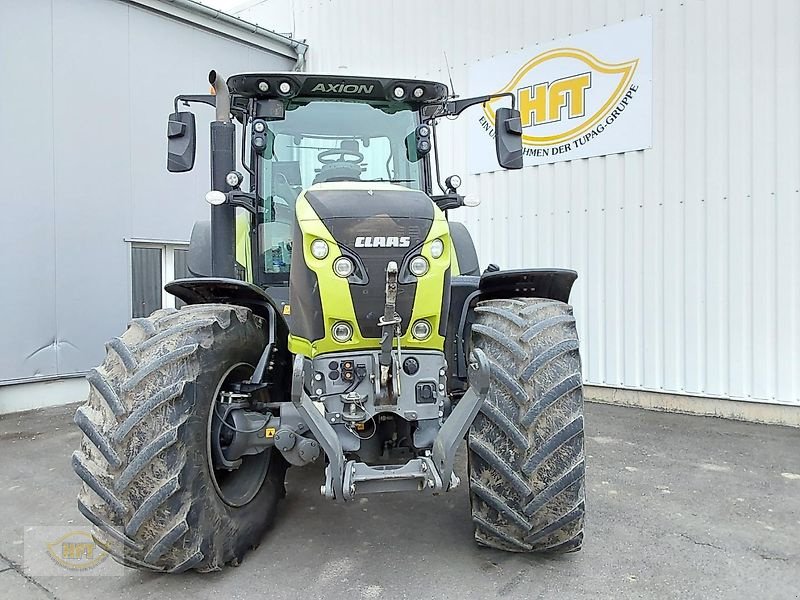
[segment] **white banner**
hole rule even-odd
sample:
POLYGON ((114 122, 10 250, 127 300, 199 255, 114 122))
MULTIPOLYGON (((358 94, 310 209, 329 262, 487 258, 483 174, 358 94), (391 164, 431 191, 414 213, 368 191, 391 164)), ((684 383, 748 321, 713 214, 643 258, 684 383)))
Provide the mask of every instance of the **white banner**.
MULTIPOLYGON (((474 63, 469 69, 469 96, 497 92, 513 93, 522 118, 524 162, 528 166, 649 148, 652 142, 652 23, 650 17, 643 17, 474 63)), ((494 152, 494 109, 510 105, 508 97, 486 103, 476 116, 469 115, 470 173, 481 173, 499 169, 494 152)))

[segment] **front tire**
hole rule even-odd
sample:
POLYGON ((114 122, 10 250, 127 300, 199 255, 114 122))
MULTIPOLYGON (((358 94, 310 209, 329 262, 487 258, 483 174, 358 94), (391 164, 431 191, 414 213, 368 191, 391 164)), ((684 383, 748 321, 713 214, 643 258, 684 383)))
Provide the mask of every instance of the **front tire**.
POLYGON ((471 504, 475 539, 481 545, 517 552, 569 552, 579 550, 582 544, 585 500, 582 379, 577 334, 571 307, 561 302, 543 299, 525 298, 483 301, 475 308, 476 319, 472 329, 474 346, 483 350, 490 362, 491 380, 488 395, 469 432, 468 451, 471 504))
POLYGON ((274 518, 278 501, 284 493, 285 461, 276 451, 246 457, 240 468, 223 476, 214 470, 209 445, 210 424, 219 388, 227 377, 245 378, 256 364, 266 343, 266 322, 246 308, 224 305, 203 304, 156 311, 148 318, 134 319, 125 334, 108 342, 105 363, 89 372, 90 393, 86 404, 77 410, 74 421, 85 434, 80 449, 73 454, 72 466, 83 482, 78 498, 78 510, 93 523, 95 540, 121 563, 136 568, 158 572, 213 571, 227 564, 238 564, 250 548, 255 547, 274 518))

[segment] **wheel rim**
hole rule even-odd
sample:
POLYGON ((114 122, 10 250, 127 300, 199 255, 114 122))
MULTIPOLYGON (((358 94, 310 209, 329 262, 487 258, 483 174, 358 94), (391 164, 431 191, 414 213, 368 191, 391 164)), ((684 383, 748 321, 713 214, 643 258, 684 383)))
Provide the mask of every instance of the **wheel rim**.
POLYGON ((223 430, 227 427, 223 423, 218 427, 213 427, 220 422, 217 409, 217 399, 223 387, 227 381, 241 381, 247 379, 254 371, 253 366, 247 363, 237 363, 229 368, 223 375, 217 385, 211 400, 212 404, 209 413, 206 438, 208 466, 212 482, 217 494, 223 502, 233 507, 241 507, 252 501, 261 488, 268 472, 273 448, 269 448, 258 454, 242 456, 240 466, 233 470, 228 470, 221 467, 215 459, 212 444, 214 432, 223 430))

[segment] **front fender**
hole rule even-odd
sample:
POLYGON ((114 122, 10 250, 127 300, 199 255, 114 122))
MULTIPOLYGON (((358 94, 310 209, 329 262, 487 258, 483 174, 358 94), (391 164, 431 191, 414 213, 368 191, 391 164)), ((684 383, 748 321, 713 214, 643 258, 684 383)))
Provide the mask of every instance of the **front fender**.
POLYGON ((249 282, 227 278, 200 277, 179 279, 166 284, 165 290, 188 304, 217 303, 229 304, 247 307, 260 316, 269 319, 274 315, 277 319, 279 328, 284 328, 288 334, 288 324, 284 318, 281 304, 261 288, 249 282))
POLYGON ((519 269, 488 272, 484 272, 479 281, 480 300, 521 297, 545 298, 568 303, 571 290, 574 283, 578 276, 576 271, 567 269, 519 269))
POLYGON ((482 300, 527 297, 544 298, 568 303, 572 287, 577 277, 577 271, 565 269, 516 269, 518 270, 486 271, 479 278, 466 276, 454 277, 451 281, 451 301, 446 343, 449 364, 448 385, 450 390, 466 390, 467 356, 475 305, 482 300))

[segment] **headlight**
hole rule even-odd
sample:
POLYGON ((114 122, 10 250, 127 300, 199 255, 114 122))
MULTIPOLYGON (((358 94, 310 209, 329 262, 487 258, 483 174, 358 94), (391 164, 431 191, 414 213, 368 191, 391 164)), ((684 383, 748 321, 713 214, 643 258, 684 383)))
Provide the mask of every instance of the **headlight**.
POLYGON ((352 337, 353 333, 353 329, 351 325, 343 321, 341 321, 334 324, 331 331, 334 339, 338 342, 343 343, 349 341, 352 337))
POLYGON ((344 256, 341 256, 334 261, 333 265, 333 269, 336 275, 343 278, 347 278, 353 273, 354 269, 354 265, 352 261, 348 258, 344 256))
POLYGON ((409 265, 409 269, 414 276, 420 277, 426 274, 428 270, 429 266, 428 261, 422 256, 416 256, 410 261, 409 265))
POLYGON ((426 320, 422 319, 417 321, 413 324, 411 332, 413 337, 418 340, 424 340, 428 338, 431 334, 432 329, 430 323, 426 320))
POLYGON ((454 174, 446 178, 445 183, 446 188, 454 191, 458 189, 461 185, 462 181, 460 176, 454 174))
POLYGON ((430 251, 432 258, 437 259, 441 257, 443 253, 444 249, 444 244, 442 240, 437 238, 431 242, 430 251))
POLYGON ((244 177, 238 171, 232 171, 227 174, 225 178, 226 182, 229 186, 233 188, 237 188, 241 183, 244 177))
POLYGON ((321 239, 315 239, 311 245, 311 252, 314 257, 319 260, 324 259, 328 255, 329 249, 327 242, 321 239))

